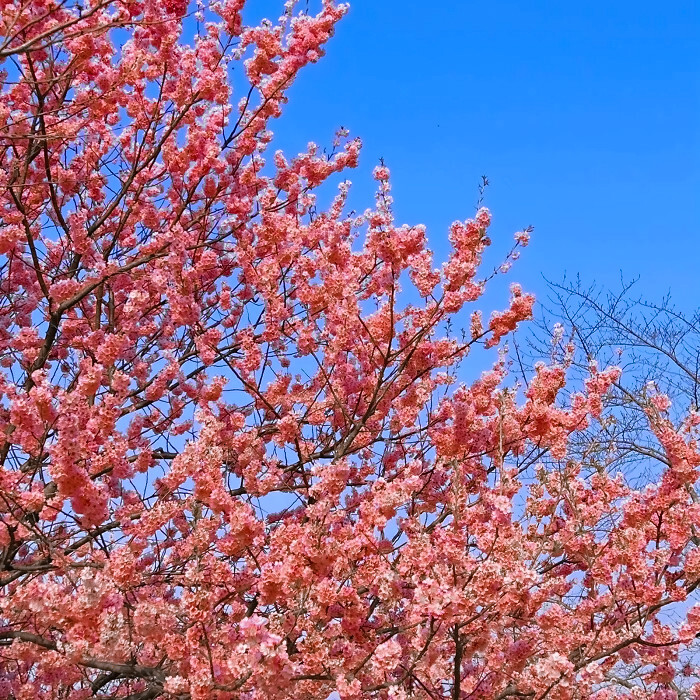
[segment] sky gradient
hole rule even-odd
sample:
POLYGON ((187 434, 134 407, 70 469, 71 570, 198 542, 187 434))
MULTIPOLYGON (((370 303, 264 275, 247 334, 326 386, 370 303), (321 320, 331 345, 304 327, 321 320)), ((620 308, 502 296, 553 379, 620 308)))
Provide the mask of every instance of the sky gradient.
MULTIPOLYGON (((509 275, 542 297, 545 289, 542 275, 555 279, 580 273, 585 282, 615 287, 621 277, 640 277, 639 290, 655 300, 668 290, 681 309, 700 307, 699 241, 700 217, 700 4, 684 0, 663 3, 642 1, 567 3, 534 1, 529 3, 391 0, 354 0, 321 62, 308 68, 292 88, 287 112, 274 126, 280 146, 292 153, 311 140, 326 145, 340 124, 364 140, 360 170, 352 173, 355 201, 362 209, 372 202, 371 170, 381 156, 392 171, 396 213, 401 223, 427 223, 430 243, 439 258, 445 254, 448 223, 473 215, 480 175, 487 175, 491 183, 485 198, 494 215, 493 238, 496 258, 510 246, 514 230, 534 224, 533 242, 509 275)), ((277 17, 280 2, 257 0, 254 11, 277 17)))

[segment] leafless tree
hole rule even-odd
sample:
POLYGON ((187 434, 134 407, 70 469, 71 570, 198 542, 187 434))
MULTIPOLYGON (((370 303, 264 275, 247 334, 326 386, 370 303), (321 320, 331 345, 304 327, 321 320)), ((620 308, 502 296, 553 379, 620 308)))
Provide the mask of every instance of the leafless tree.
POLYGON ((673 403, 668 415, 676 423, 700 406, 700 311, 684 312, 673 303, 669 295, 656 302, 646 299, 641 292, 639 280, 622 281, 615 292, 596 285, 586 285, 578 278, 549 283, 549 294, 541 303, 535 325, 514 339, 519 371, 526 378, 537 359, 569 363, 570 392, 588 376, 590 363, 595 360, 600 368, 614 363, 623 369, 622 376, 607 400, 601 421, 591 425, 590 429, 578 436, 575 450, 585 464, 592 469, 622 470, 631 479, 651 480, 665 459, 648 424, 644 408, 653 392, 667 394, 673 403))

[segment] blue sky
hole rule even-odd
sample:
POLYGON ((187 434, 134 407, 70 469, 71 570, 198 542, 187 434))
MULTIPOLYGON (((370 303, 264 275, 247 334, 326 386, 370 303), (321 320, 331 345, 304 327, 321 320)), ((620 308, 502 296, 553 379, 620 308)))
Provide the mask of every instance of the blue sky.
MULTIPOLYGON (((662 3, 642 1, 530 2, 481 1, 354 0, 321 62, 307 69, 292 89, 286 114, 274 127, 281 146, 292 153, 311 141, 328 144, 336 127, 345 126, 365 142, 360 170, 351 174, 359 207, 371 204, 371 170, 381 156, 392 171, 396 214, 403 223, 427 223, 430 242, 439 257, 445 253, 447 225, 473 213, 481 174, 490 178, 486 201, 494 215, 494 250, 506 251, 514 231, 530 223, 536 227, 532 243, 510 274, 528 289, 544 294, 543 274, 555 279, 580 272, 585 282, 614 286, 623 272, 626 278, 641 276, 639 290, 656 299, 669 289, 677 305, 689 309, 700 306, 700 186, 700 4, 686 0, 662 3)), ((254 9, 278 14, 279 2, 253 0, 254 9)))

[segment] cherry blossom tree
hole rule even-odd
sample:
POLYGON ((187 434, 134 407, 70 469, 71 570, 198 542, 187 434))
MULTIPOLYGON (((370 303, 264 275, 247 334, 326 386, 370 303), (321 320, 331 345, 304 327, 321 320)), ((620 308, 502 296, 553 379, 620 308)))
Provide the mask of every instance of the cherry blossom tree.
MULTIPOLYGON (((361 215, 350 213, 344 172, 357 164, 360 144, 341 129, 327 151, 312 145, 294 158, 272 150, 271 122, 281 114, 289 87, 304 66, 317 60, 347 8, 326 0, 315 10, 288 1, 278 22, 245 26, 243 0, 224 0, 189 8, 183 0, 2 0, 0 39, 3 87, 0 124, 0 697, 14 700, 106 698, 202 700, 365 698, 698 698, 693 661, 700 614, 691 597, 700 582, 699 509, 692 489, 700 462, 697 413, 672 423, 665 395, 652 395, 644 409, 667 463, 658 481, 639 490, 605 469, 588 476, 568 441, 602 417, 602 401, 620 370, 589 367, 582 391, 563 398, 568 357, 537 365, 527 387, 512 383, 502 340, 532 313, 534 299, 514 284, 509 306, 482 321, 479 300, 499 273, 479 274, 491 217, 485 209, 450 228, 451 253, 441 266, 432 260, 424 227, 395 223, 388 168, 376 167, 377 201, 361 215), (475 382, 459 382, 474 346, 494 348, 493 364, 475 382), (321 209, 315 197, 334 187, 331 204, 321 209)), ((508 263, 529 239, 518 232, 508 263)))

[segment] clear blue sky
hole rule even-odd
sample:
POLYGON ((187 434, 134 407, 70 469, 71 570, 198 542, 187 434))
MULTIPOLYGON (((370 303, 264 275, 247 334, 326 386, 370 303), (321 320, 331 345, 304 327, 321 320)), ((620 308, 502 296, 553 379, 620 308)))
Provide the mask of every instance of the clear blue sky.
MULTIPOLYGON (((392 170, 396 212, 403 223, 427 223, 432 247, 442 256, 449 222, 472 215, 480 176, 485 173, 491 181, 486 202, 494 214, 494 248, 505 251, 515 230, 531 223, 536 227, 532 243, 510 275, 535 292, 543 292, 542 272, 554 278, 579 272, 585 280, 614 286, 622 269, 626 277, 641 275, 640 289, 655 298, 669 289, 678 304, 689 309, 700 305, 700 4, 692 0, 648 1, 525 2, 437 0, 355 0, 321 62, 308 68, 291 91, 287 113, 274 127, 285 150, 296 151, 310 140, 326 145, 339 124, 364 140, 361 169, 351 174, 359 206, 371 203, 370 171, 381 156, 392 170)), ((276 18, 281 3, 273 0, 251 0, 251 6, 276 18)))

